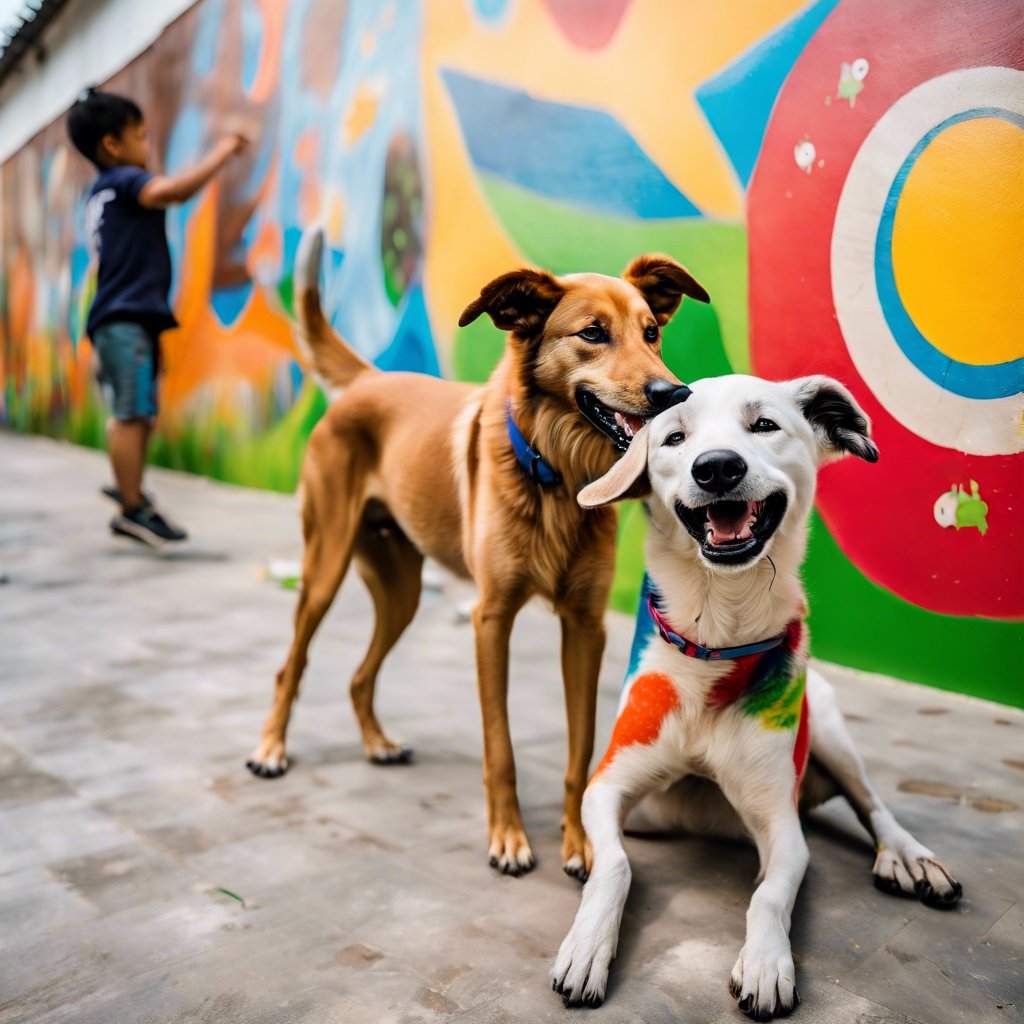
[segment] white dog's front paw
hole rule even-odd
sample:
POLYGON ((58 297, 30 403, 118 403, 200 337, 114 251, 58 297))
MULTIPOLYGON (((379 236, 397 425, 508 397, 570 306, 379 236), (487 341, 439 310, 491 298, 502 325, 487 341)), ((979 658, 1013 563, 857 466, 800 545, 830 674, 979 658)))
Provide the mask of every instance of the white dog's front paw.
POLYGON ((561 945, 551 976, 553 990, 561 995, 566 1007, 587 1006, 594 1008, 599 1007, 604 1000, 610 963, 615 954, 615 935, 606 929, 595 929, 583 926, 577 921, 561 945))
POLYGON ((756 948, 748 941, 741 952, 731 974, 730 991, 738 1001, 738 1007, 747 1016, 757 1021, 768 1021, 776 1017, 787 1016, 801 1002, 795 983, 795 968, 788 940, 782 943, 765 943, 756 948))
POLYGON ((873 869, 874 885, 882 891, 918 898, 928 906, 945 909, 954 906, 962 897, 962 886, 933 855, 930 850, 911 839, 900 848, 880 846, 873 869))

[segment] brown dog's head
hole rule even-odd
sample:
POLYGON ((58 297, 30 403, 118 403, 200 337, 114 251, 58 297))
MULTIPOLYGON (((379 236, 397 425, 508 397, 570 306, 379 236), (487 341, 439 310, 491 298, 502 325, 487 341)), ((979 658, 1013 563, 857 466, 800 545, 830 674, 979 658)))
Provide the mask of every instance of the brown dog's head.
POLYGON ((490 282, 460 316, 459 325, 464 327, 486 312, 498 328, 511 333, 510 344, 519 366, 521 383, 529 395, 544 394, 578 407, 589 422, 623 452, 634 434, 649 418, 687 398, 690 390, 670 372, 661 359, 661 329, 673 317, 684 295, 708 303, 708 293, 678 262, 665 255, 645 255, 632 260, 620 279, 592 273, 572 274, 557 278, 546 271, 527 269, 510 272, 490 282))

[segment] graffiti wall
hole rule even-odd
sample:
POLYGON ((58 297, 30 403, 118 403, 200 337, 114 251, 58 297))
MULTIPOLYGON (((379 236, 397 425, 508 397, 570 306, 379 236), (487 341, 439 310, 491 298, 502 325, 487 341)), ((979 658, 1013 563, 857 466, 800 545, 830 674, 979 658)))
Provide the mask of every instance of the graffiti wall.
MULTIPOLYGON (((458 314, 484 281, 518 264, 617 273, 640 251, 672 252, 708 287, 713 305, 688 304, 665 334, 665 358, 684 380, 739 370, 777 377, 824 371, 845 380, 872 416, 883 457, 876 467, 850 460, 823 471, 807 569, 815 653, 825 658, 1023 705, 1024 573, 1019 516, 1024 500, 1024 338, 1017 319, 1024 302, 1024 8, 1013 0, 834 0, 675 4, 632 0, 201 0, 108 84, 135 97, 146 112, 160 168, 174 172, 197 159, 222 130, 243 123, 254 140, 249 153, 212 187, 168 215, 178 329, 165 335, 165 372, 156 461, 246 484, 289 490, 324 400, 297 360, 290 333, 292 261, 302 226, 317 217, 326 225, 325 303, 338 330, 376 364, 482 381, 494 365, 504 339, 484 320, 459 331, 458 314)), ((0 417, 10 427, 102 445, 106 413, 95 385, 93 351, 82 333, 92 280, 82 221, 82 193, 93 172, 69 146, 58 121, 3 165, 0 189, 0 417)), ((644 521, 639 508, 625 509, 614 603, 634 608, 640 580, 644 521)))

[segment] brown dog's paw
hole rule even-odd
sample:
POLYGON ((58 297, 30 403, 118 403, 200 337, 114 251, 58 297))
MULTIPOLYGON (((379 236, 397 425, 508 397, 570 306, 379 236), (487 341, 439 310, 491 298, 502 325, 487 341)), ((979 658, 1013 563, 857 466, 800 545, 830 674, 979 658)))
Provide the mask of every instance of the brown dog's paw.
POLYGON ((497 826, 491 829, 491 838, 488 852, 490 866, 501 873, 517 877, 531 871, 537 864, 526 836, 521 828, 512 826, 497 826))
POLYGON ((366 756, 371 763, 379 765, 403 765, 410 764, 413 760, 414 753, 411 747, 384 740, 372 747, 366 747, 366 756))
POLYGON ((285 752, 285 746, 283 741, 264 741, 245 763, 250 772, 260 778, 271 779, 281 777, 289 769, 289 762, 285 752))
POLYGON ((562 866, 565 873, 581 882, 585 883, 591 871, 593 860, 593 853, 591 845, 582 830, 571 830, 567 828, 562 843, 562 866))

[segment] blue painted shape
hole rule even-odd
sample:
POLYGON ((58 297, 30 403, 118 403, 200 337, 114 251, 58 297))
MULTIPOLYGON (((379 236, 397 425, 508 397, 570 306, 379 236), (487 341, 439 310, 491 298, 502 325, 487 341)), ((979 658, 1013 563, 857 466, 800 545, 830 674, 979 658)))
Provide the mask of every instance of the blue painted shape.
POLYGON ((197 78, 204 78, 212 72, 216 62, 220 29, 223 23, 225 12, 225 0, 209 0, 201 6, 199 21, 192 53, 192 73, 197 78))
POLYGON ((263 17, 254 0, 245 0, 242 7, 241 19, 242 23, 242 82, 244 90, 248 92, 255 81, 259 66, 263 40, 263 17))
POLYGON ((499 22, 503 17, 510 6, 511 0, 472 0, 472 5, 480 19, 491 24, 499 22))
POLYGON ((927 146, 938 134, 954 124, 978 118, 998 118, 1024 129, 1024 116, 1003 108, 973 108, 949 117, 926 133, 913 149, 896 174, 885 202, 877 233, 874 260, 877 293, 884 316, 894 339, 908 359, 927 377, 944 389, 966 398, 987 400, 1012 396, 1024 391, 1024 357, 996 364, 978 365, 957 361, 931 344, 914 323, 903 303, 896 284, 892 260, 892 245, 895 215, 904 185, 914 164, 927 146))
POLYGON ((723 147, 744 187, 749 184, 776 99, 788 74, 814 34, 840 0, 815 0, 811 4, 747 50, 724 69, 697 87, 694 96, 723 147))
POLYGON ((211 295, 211 305, 218 320, 224 327, 229 327, 237 320, 244 308, 253 290, 251 281, 240 285, 214 290, 211 295))
POLYGON ((79 242, 72 251, 70 259, 71 292, 72 298, 68 305, 69 333, 74 351, 78 352, 77 347, 81 335, 84 331, 80 299, 81 291, 86 282, 87 275, 91 261, 90 255, 87 247, 79 242))
POLYGON ((650 219, 701 216, 698 208, 663 174, 620 121, 605 112, 535 98, 527 93, 446 69, 441 73, 457 110, 461 128, 473 163, 478 169, 546 197, 611 214, 650 219))
POLYGON ((382 370, 397 370, 419 372, 439 377, 441 375, 421 285, 413 285, 405 294, 405 306, 401 319, 391 342, 373 362, 382 370))

